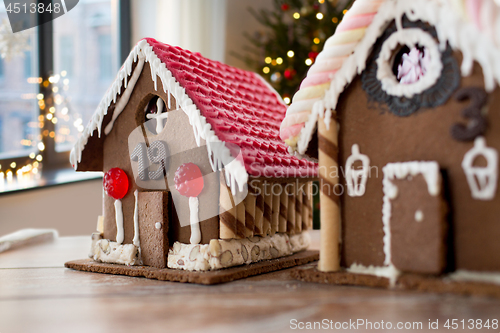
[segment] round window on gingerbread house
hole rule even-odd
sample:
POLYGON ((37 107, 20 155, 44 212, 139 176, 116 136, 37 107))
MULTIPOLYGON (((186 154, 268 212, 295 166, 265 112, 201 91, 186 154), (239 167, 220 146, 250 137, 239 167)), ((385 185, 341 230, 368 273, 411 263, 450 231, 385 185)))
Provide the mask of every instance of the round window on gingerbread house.
POLYGON ((160 97, 156 95, 150 95, 143 100, 140 104, 136 114, 136 120, 138 125, 144 125, 145 129, 153 134, 158 134, 162 132, 165 127, 168 117, 168 107, 164 100, 160 97))

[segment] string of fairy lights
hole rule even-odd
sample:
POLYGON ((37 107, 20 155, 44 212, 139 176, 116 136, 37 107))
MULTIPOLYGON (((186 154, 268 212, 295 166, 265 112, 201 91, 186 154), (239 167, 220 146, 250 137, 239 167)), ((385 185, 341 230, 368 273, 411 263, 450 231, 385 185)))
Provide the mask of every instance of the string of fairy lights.
POLYGON ((33 94, 24 94, 20 97, 24 100, 36 100, 37 105, 40 112, 35 121, 28 123, 28 126, 38 130, 31 134, 21 140, 21 145, 32 150, 22 164, 18 160, 4 161, 0 166, 0 190, 9 185, 14 183, 21 185, 39 177, 43 165, 44 155, 46 148, 45 142, 50 139, 57 143, 61 143, 66 142, 71 134, 71 130, 68 125, 72 125, 79 132, 84 131, 83 121, 80 115, 74 112, 71 116, 69 110, 69 99, 66 93, 68 91, 70 82, 66 71, 61 71, 59 74, 53 75, 44 80, 40 77, 33 77, 27 78, 27 82, 31 84, 36 84, 41 86, 41 91, 49 92, 46 97, 43 93, 33 94), (49 121, 52 125, 49 130, 47 125, 49 121), (55 127, 58 123, 63 126, 55 127))

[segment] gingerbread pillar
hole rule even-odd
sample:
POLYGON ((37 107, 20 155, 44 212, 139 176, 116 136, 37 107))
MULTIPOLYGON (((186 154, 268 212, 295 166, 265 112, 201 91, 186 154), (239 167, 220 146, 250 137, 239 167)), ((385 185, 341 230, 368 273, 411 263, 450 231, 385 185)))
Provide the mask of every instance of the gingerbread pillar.
POLYGON ((318 269, 325 272, 338 271, 340 258, 339 252, 340 217, 339 202, 339 198, 335 193, 337 189, 339 171, 338 166, 338 138, 337 123, 334 117, 335 112, 333 112, 328 130, 323 118, 318 120, 319 169, 320 187, 320 202, 321 206, 320 213, 321 224, 320 245, 320 259, 318 269))

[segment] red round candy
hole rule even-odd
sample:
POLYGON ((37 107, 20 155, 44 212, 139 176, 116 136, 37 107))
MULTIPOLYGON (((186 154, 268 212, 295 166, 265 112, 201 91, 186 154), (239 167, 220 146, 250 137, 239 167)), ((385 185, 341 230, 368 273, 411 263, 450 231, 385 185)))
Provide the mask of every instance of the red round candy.
POLYGON ((200 194, 203 189, 204 185, 203 175, 202 175, 201 171, 197 165, 193 163, 184 163, 176 170, 174 178, 175 187, 181 195, 188 197, 196 197, 200 194))
POLYGON ((127 194, 129 184, 127 175, 122 169, 118 168, 113 168, 104 174, 103 182, 103 186, 105 191, 107 195, 115 199, 121 199, 127 194))

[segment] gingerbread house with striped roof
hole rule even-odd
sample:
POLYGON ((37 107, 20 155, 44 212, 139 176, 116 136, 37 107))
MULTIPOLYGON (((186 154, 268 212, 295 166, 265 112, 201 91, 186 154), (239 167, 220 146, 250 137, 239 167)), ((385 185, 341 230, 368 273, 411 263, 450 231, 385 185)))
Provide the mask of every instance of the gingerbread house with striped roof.
POLYGON ((500 197, 497 192, 500 121, 497 108, 500 97, 500 8, 497 0, 356 0, 347 12, 334 35, 328 38, 293 99, 281 128, 280 136, 296 156, 312 152, 311 147, 317 147, 321 196, 321 247, 318 271, 298 270, 298 277, 311 281, 403 287, 441 291, 491 292, 500 282, 500 223, 500 197))
MULTIPOLYGON (((71 153, 70 158, 76 171, 103 171, 104 175, 103 215, 99 217, 98 232, 94 234, 90 256, 95 262, 197 271, 208 271, 288 256, 307 248, 309 240, 306 230, 312 227, 311 181, 317 176, 317 163, 289 155, 286 146, 279 138, 279 127, 285 115, 286 106, 276 92, 257 74, 239 69, 205 58, 199 54, 161 43, 153 39, 143 39, 134 47, 71 153)), ((80 265, 69 265, 74 268, 91 270, 80 265)))

